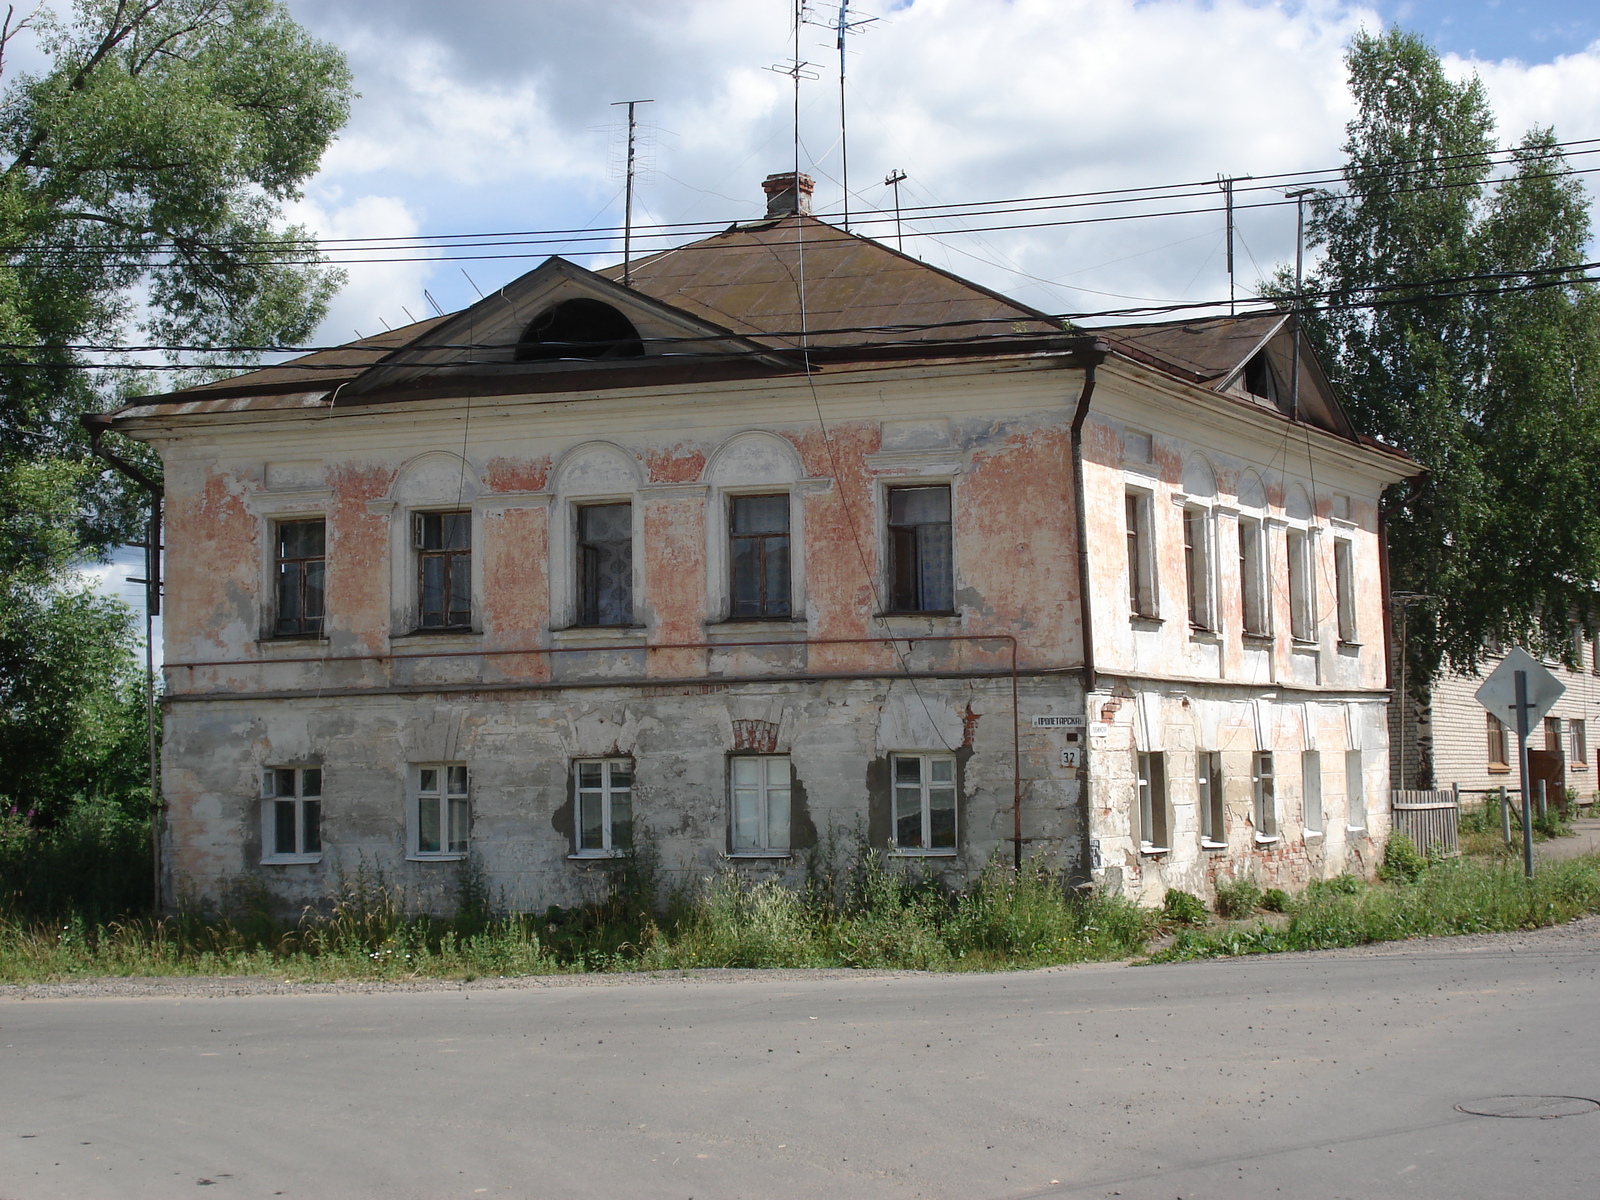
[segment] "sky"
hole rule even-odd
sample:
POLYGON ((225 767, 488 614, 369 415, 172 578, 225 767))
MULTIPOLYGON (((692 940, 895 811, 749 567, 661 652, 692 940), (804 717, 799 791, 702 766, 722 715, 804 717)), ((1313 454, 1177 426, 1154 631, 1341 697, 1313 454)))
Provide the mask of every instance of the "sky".
MULTIPOLYGON (((1532 126, 1553 125, 1562 138, 1600 137, 1600 6, 1579 3, 1285 2, 1225 0, 851 0, 851 17, 876 17, 848 39, 849 176, 855 212, 892 206, 886 174, 904 170, 901 198, 907 207, 1265 175, 1335 166, 1351 108, 1341 55, 1356 31, 1397 23, 1428 38, 1454 75, 1482 77, 1508 144, 1532 126)), ((791 58, 791 0, 456 0, 289 0, 297 20, 348 53, 362 98, 293 216, 329 238, 616 227, 622 222, 620 100, 641 99, 643 153, 634 218, 640 223, 744 220, 761 212, 760 179, 793 163, 792 80, 769 69, 791 58)), ((917 236, 918 222, 905 223, 907 251, 1051 312, 1078 314, 1153 302, 1206 300, 1228 294, 1220 189, 1192 215, 1035 228, 917 236)), ((483 250, 516 257, 355 264, 318 340, 344 340, 430 312, 423 289, 446 310, 462 307, 556 251, 592 267, 616 260, 616 239, 483 250)), ((836 37, 821 25, 804 27, 799 54, 814 75, 801 85, 800 166, 816 177, 818 211, 838 214, 841 204, 836 37)), ((1242 295, 1294 253, 1294 212, 1263 182, 1239 184, 1237 287, 1242 295)), ((838 3, 816 3, 810 16, 831 24, 838 3)), ((892 222, 857 229, 890 238, 892 222)), ((980 227, 1026 222, 969 220, 980 227)))
MULTIPOLYGON (((1341 58, 1354 33, 1396 23, 1429 39, 1453 76, 1482 78, 1507 145, 1533 126, 1553 126, 1562 139, 1600 138, 1600 7, 1591 3, 1447 3, 1440 0, 858 0, 849 3, 852 18, 874 17, 848 39, 849 164, 854 213, 890 208, 889 171, 904 171, 904 205, 950 204, 1254 176, 1239 183, 1237 286, 1242 295, 1294 254, 1294 214, 1264 176, 1338 166, 1345 124, 1353 115, 1341 58)), ((792 56, 790 0, 288 0, 295 19, 348 54, 359 93, 349 124, 290 215, 328 239, 613 228, 622 222, 620 100, 643 99, 637 222, 733 222, 762 212, 761 179, 794 163, 791 77, 770 70, 792 56)), ((1220 191, 1201 186, 1186 215, 1023 228, 1037 217, 971 219, 978 231, 926 235, 927 222, 905 221, 906 251, 1053 313, 1081 314, 1140 305, 1217 299, 1228 294, 1220 191)), ((359 257, 404 260, 355 263, 316 340, 336 343, 425 316, 431 300, 453 311, 559 252, 588 267, 617 260, 616 238, 497 247, 460 261, 422 262, 413 254, 365 251, 359 257)), ((838 215, 843 197, 838 126, 838 60, 831 28, 803 26, 800 113, 800 166, 817 178, 817 210, 838 215)), ((120 581, 139 572, 131 559, 102 571, 107 587, 137 592, 120 581)), ((831 24, 838 3, 811 5, 812 19, 831 24)), ((1053 215, 1116 216, 1126 205, 1053 215)), ((888 239, 892 223, 856 228, 888 239)), ((1573 159, 1576 166, 1600 167, 1597 153, 1573 159)))

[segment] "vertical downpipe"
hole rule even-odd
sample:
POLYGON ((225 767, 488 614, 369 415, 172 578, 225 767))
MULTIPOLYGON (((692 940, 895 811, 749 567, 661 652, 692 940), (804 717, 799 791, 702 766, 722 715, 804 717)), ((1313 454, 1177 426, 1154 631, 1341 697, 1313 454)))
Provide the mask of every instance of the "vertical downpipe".
POLYGON ((1098 686, 1095 661, 1091 582, 1090 577, 1082 433, 1096 385, 1096 368, 1105 358, 1105 351, 1097 342, 1091 349, 1084 367, 1084 378, 1071 426, 1071 445, 1080 619, 1083 671, 1082 675, 1085 707, 1085 725, 1078 769, 1080 826, 1082 833, 1078 873, 1081 880, 1092 880, 1092 807, 1090 803, 1088 717, 1089 696, 1098 686))

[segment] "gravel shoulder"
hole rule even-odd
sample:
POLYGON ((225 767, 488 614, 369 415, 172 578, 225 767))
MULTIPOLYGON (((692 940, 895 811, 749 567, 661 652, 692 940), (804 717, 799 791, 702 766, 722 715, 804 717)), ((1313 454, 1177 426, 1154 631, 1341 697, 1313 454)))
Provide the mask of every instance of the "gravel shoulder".
MULTIPOLYGON (((689 982, 708 984, 754 981, 770 982, 918 978, 935 973, 911 971, 834 969, 699 969, 694 970, 571 974, 453 980, 431 979, 389 981, 355 980, 324 982, 295 982, 259 976, 225 976, 115 977, 0 986, 0 1002, 84 998, 218 998, 235 996, 373 994, 633 987, 689 982)), ((1484 953, 1566 954, 1600 950, 1600 914, 1538 930, 1415 939, 1330 950, 1285 953, 1269 957, 1299 960, 1411 957, 1484 953)), ((1036 969, 1022 974, 1118 970, 1139 964, 1139 959, 1064 965, 1036 969)), ((1259 962, 1263 955, 1204 960, 1221 964, 1259 962)))

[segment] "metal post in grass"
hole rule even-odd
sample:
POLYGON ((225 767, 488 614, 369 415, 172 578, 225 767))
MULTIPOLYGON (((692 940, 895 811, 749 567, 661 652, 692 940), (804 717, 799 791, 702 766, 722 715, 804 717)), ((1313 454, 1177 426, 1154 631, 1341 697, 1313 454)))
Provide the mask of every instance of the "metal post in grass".
POLYGON ((1546 820, 1548 815, 1547 790, 1547 780, 1540 779, 1537 785, 1537 813, 1540 820, 1546 820))
POLYGON ((1502 784, 1499 789, 1499 806, 1505 846, 1508 852, 1512 845, 1511 816, 1506 788, 1502 784))
POLYGON ((1529 784, 1529 766, 1527 742, 1529 729, 1527 689, 1527 672, 1518 669, 1515 673, 1516 708, 1520 783, 1521 787, 1521 818, 1525 875, 1531 881, 1533 874, 1531 798, 1529 784))

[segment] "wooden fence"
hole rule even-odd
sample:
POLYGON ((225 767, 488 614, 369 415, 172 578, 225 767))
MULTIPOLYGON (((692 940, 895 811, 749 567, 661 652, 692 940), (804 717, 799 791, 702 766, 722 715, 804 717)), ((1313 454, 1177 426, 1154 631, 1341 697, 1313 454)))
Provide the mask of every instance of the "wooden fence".
POLYGON ((1458 834, 1459 802, 1453 790, 1393 790, 1392 797, 1393 831, 1406 834, 1419 850, 1427 852, 1431 846, 1440 854, 1453 857, 1459 854, 1458 834))

